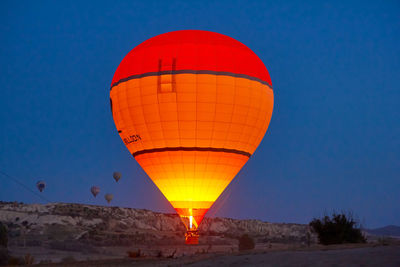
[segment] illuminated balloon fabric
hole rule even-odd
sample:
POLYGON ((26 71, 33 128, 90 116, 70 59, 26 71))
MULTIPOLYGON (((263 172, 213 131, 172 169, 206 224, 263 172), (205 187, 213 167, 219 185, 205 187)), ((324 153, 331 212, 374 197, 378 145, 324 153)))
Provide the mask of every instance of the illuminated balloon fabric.
POLYGON ((97 195, 98 193, 99 195, 100 189, 98 186, 92 186, 91 188, 91 192, 95 198, 97 195))
POLYGON ((113 175, 113 177, 117 183, 119 180, 120 178, 121 180, 122 174, 118 172, 114 172, 113 175))
POLYGON ((116 70, 111 84, 110 99, 111 109, 116 126, 122 140, 137 161, 173 206, 181 217, 187 228, 197 228, 206 212, 254 152, 262 139, 269 125, 273 107, 273 91, 270 77, 266 68, 260 59, 245 45, 227 36, 212 32, 193 30, 187 30, 161 34, 146 41, 136 47, 126 55, 116 70), (189 216, 193 224, 189 227, 189 216))
POLYGON ((43 181, 38 181, 36 184, 36 186, 41 193, 45 188, 46 186, 46 183, 43 181))

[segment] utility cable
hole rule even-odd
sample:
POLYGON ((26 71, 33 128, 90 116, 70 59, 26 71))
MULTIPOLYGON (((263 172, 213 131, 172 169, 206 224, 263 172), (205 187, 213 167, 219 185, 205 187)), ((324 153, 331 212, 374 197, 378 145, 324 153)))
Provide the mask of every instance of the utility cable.
POLYGON ((51 202, 50 200, 43 196, 39 194, 33 190, 28 186, 27 186, 18 179, 8 174, 1 170, 0 169, 0 174, 2 174, 2 175, 12 179, 14 182, 21 186, 25 189, 29 191, 38 197, 47 202, 51 202))

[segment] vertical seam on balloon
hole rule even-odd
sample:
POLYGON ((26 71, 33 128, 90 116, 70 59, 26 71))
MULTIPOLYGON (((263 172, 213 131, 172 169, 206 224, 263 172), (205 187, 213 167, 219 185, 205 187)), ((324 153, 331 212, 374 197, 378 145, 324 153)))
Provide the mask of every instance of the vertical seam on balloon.
MULTIPOLYGON (((231 131, 232 126, 232 122, 235 110, 236 103, 235 100, 237 88, 236 87, 236 79, 237 78, 233 77, 234 85, 233 103, 233 105, 230 118, 229 124, 229 128, 226 134, 225 139, 224 145, 221 147, 226 148, 227 143, 229 143, 229 139, 228 141, 230 131, 231 131)), ((219 185, 220 184, 224 181, 219 181, 219 185)))
MULTIPOLYGON (((262 104, 261 99, 260 97, 260 102, 258 111, 257 116, 256 126, 257 125, 261 125, 257 123, 260 121, 260 120, 265 122, 265 118, 267 117, 260 117, 262 109, 262 104)), ((260 137, 261 135, 262 137, 265 133, 262 129, 262 127, 260 127, 257 132, 259 133, 255 136, 255 142, 252 143, 259 144, 261 142, 260 137), (257 141, 258 140, 260 141, 257 141)), ((262 85, 260 86, 263 88, 259 88, 259 91, 265 90, 264 89, 262 85)), ((256 150, 257 146, 256 146, 254 150, 252 149, 248 150, 254 152, 256 150)), ((258 84, 257 86, 259 86, 258 84)))
MULTIPOLYGON (((261 124, 257 124, 261 119, 261 122, 264 121, 260 116, 261 112, 261 106, 262 102, 261 101, 261 97, 259 101, 260 102, 257 114, 257 118, 256 125, 260 125, 261 124)), ((255 138, 255 143, 257 143, 257 141, 262 133, 262 128, 259 128, 258 131, 258 133, 255 138)), ((261 143, 261 140, 260 141, 261 143)), ((257 150, 257 147, 256 148, 257 150)))
POLYGON ((122 125, 119 125, 121 129, 125 129, 123 130, 123 135, 125 135, 126 126, 127 124, 125 118, 123 116, 123 112, 122 108, 120 104, 123 100, 121 100, 121 94, 125 94, 126 97, 126 84, 124 84, 120 86, 123 87, 119 90, 118 91, 120 92, 116 94, 116 96, 118 100, 116 104, 116 106, 118 106, 119 117, 121 118, 122 125))
MULTIPOLYGON (((125 125, 124 121, 122 117, 122 111, 120 107, 120 104, 119 93, 115 92, 115 98, 117 98, 117 101, 113 101, 115 102, 115 108, 114 106, 115 111, 115 115, 121 118, 119 119, 121 120, 114 120, 116 124, 117 129, 123 131, 125 129, 125 125), (120 125, 122 124, 118 121, 121 121, 123 125, 120 125), (118 126, 117 124, 118 122, 118 126)), ((125 85, 120 85, 123 86, 125 85)), ((114 119, 114 114, 113 117, 114 119)), ((110 96, 111 98, 111 95, 110 96)), ((121 138, 121 135, 120 136, 121 138)))
MULTIPOLYGON (((243 140, 242 135, 243 137, 244 128, 248 126, 248 122, 247 124, 249 114, 250 112, 251 105, 250 104, 250 100, 249 98, 249 102, 246 107, 247 109, 246 115, 246 119, 242 128, 242 129, 239 140, 243 140)), ((253 92, 254 88, 254 83, 250 81, 249 80, 248 87, 246 87, 250 89, 250 92, 253 92)), ((250 144, 248 138, 246 143, 247 145, 247 149, 249 149, 250 144)))
MULTIPOLYGON (((195 95, 195 103, 196 107, 195 114, 196 118, 195 135, 195 144, 197 147, 197 132, 198 122, 197 117, 198 119, 197 113, 198 109, 197 100, 197 92, 195 95)), ((196 194, 197 196, 198 187, 196 187, 197 181, 199 179, 195 178, 197 179, 193 179, 192 194, 196 194)), ((194 170, 194 176, 196 173, 196 162, 198 154, 195 150, 194 155, 195 153, 194 170)), ((195 87, 196 93, 198 90, 197 75, 195 75, 196 79, 195 87)))
MULTIPOLYGON (((183 179, 184 183, 179 183, 181 184, 180 189, 180 195, 183 196, 185 195, 185 188, 182 188, 182 186, 186 186, 186 179, 185 164, 183 161, 183 155, 181 151, 180 154, 180 161, 182 165, 181 167, 183 170, 183 177, 180 177, 180 179, 183 179)), ((180 120, 179 116, 178 105, 177 93, 175 90, 175 100, 176 116, 178 127, 178 136, 179 144, 181 147, 181 131, 180 120)), ((171 74, 171 83, 175 73, 175 69, 172 69, 171 74)), ((174 58, 172 54, 172 68, 174 68, 174 58)), ((171 85, 173 91, 173 85, 171 85)))
MULTIPOLYGON (((134 131, 135 132, 137 132, 137 125, 135 124, 133 119, 134 117, 132 113, 132 106, 130 106, 128 100, 127 102, 128 96, 128 90, 135 90, 135 88, 130 88, 126 82, 124 91, 125 93, 125 97, 127 104, 128 116, 131 123, 129 124, 134 131)), ((139 96, 139 100, 141 105, 142 105, 142 101, 141 96, 139 96)), ((125 129, 128 127, 126 122, 124 119, 125 129)), ((132 147, 136 147, 136 145, 132 143, 131 145, 132 147)), ((141 144, 142 149, 144 149, 144 147, 142 143, 141 144)), ((141 94, 140 90, 139 89, 139 94, 141 94)), ((122 117, 122 112, 121 115, 122 117)), ((143 111, 142 112, 143 114, 143 111)))
MULTIPOLYGON (((164 145, 167 146, 166 141, 165 143, 164 131, 163 122, 161 118, 161 115, 159 105, 158 108, 157 107, 160 122, 160 126, 163 138, 164 145)), ((161 93, 161 79, 160 75, 158 75, 157 84, 157 101, 160 106, 159 96, 159 93, 161 93)), ((162 64, 162 60, 160 58, 160 54, 159 57, 159 72, 161 72, 162 64)))
POLYGON ((272 97, 271 97, 268 99, 267 98, 267 102, 269 100, 272 100, 272 106, 270 110, 270 112, 268 112, 269 116, 267 120, 267 122, 266 126, 263 127, 265 127, 265 131, 264 136, 268 130, 268 127, 270 123, 272 116, 273 110, 274 100, 274 96, 272 91, 272 97))
MULTIPOLYGON (((172 89, 172 91, 176 93, 176 74, 172 73, 171 73, 172 89)), ((175 72, 176 70, 176 61, 177 61, 176 57, 173 57, 172 66, 172 72, 175 72)))
MULTIPOLYGON (((182 146, 181 129, 179 112, 178 103, 177 93, 175 91, 175 104, 177 120, 178 128, 178 135, 179 145, 182 146)), ((187 187, 186 183, 186 179, 185 164, 183 160, 183 154, 181 151, 179 154, 181 159, 180 161, 182 165, 183 173, 183 177, 181 177, 179 178, 184 180, 183 185, 181 182, 181 186, 187 187)), ((185 194, 186 188, 181 188, 181 196, 184 196, 185 194)), ((174 71, 175 70, 171 71, 174 72, 174 71)))
MULTIPOLYGON (((229 138, 229 134, 231 131, 232 127, 232 123, 235 111, 236 104, 235 97, 236 99, 237 89, 237 77, 233 77, 234 86, 233 101, 233 107, 230 120, 229 127, 226 137, 224 146, 222 147, 226 148, 227 142, 230 143, 229 138)), ((231 51, 232 57, 236 56, 234 54, 233 48, 231 51)), ((237 69, 237 63, 235 60, 235 66, 237 69)), ((223 179, 222 183, 224 181, 223 179)), ((221 180, 220 183, 221 185, 221 180)), ((220 194, 222 193, 221 191, 220 194)))
MULTIPOLYGON (((195 111, 196 117, 195 136, 195 145, 197 146, 198 141, 197 138, 198 118, 198 105, 197 101, 198 97, 197 91, 198 93, 198 75, 195 75, 195 97, 196 113, 195 111)), ((192 190, 193 194, 198 195, 199 190, 199 179, 198 178, 193 180, 193 188, 192 190)), ((196 172, 196 165, 197 157, 199 156, 197 152, 195 150, 195 174, 196 172)), ((204 176, 204 172, 203 170, 203 174, 204 176)), ((203 179, 200 180, 201 182, 203 179)), ((197 55, 198 57, 198 54, 197 55)))
MULTIPOLYGON (((213 137, 215 133, 216 127, 216 120, 218 101, 217 102, 219 88, 219 84, 218 76, 216 75, 214 76, 215 82, 215 103, 214 114, 212 119, 212 123, 213 135, 211 139, 211 141, 212 143, 212 140, 216 140, 213 137)), ((213 181, 215 176, 215 164, 218 164, 221 157, 218 157, 218 161, 217 159, 213 166, 214 169, 212 173, 213 177, 210 177, 207 184, 206 189, 209 189, 211 181, 213 181)), ((212 156, 209 151, 208 154, 208 159, 211 155, 212 156)), ((208 199, 210 199, 210 195, 207 195, 208 199)), ((208 160, 207 163, 208 165, 208 160)), ((211 143, 210 144, 211 147, 211 143)))
MULTIPOLYGON (((218 80, 217 76, 215 76, 215 80, 216 82, 215 87, 216 85, 215 96, 215 101, 214 116, 212 121, 213 137, 215 133, 215 120, 217 112, 216 113, 217 108, 217 104, 218 88, 219 88, 218 84, 218 80)), ((211 177, 208 181, 206 188, 208 189, 210 184, 210 182, 212 179, 211 177)), ((208 160, 210 156, 210 152, 208 152, 207 164, 208 166, 208 160)), ((211 140, 214 140, 214 138, 211 138, 211 140)), ((215 171, 215 165, 214 167, 214 173, 215 171)), ((211 147, 211 144, 210 145, 211 147)))
MULTIPOLYGON (((127 99, 127 93, 128 87, 126 83, 125 82, 122 86, 122 90, 118 90, 122 92, 121 93, 125 94, 125 98, 124 96, 123 100, 121 99, 120 94, 117 94, 119 100, 116 102, 120 103, 125 100, 127 99)), ((124 134, 124 136, 127 132, 126 129, 128 124, 127 124, 125 119, 123 117, 122 109, 123 108, 119 107, 120 116, 121 120, 123 123, 123 128, 125 129, 124 134)), ((127 105, 127 111, 129 115, 129 119, 133 122, 131 119, 131 114, 129 105, 127 105)), ((121 137, 122 141, 124 140, 121 137)))
MULTIPOLYGON (((142 86, 143 80, 141 79, 139 79, 139 90, 141 102, 141 108, 143 115, 143 119, 144 117, 145 124, 144 124, 146 129, 147 135, 150 137, 150 132, 148 127, 148 123, 145 115, 146 113, 144 111, 143 99, 142 90, 144 87, 142 86)), ((151 144, 151 147, 155 147, 154 146, 152 138, 149 138, 150 139, 145 141, 152 143, 151 144)), ((158 109, 159 109, 158 105, 157 108, 158 109)), ((144 147, 143 143, 142 146, 144 147)), ((130 114, 131 116, 131 113, 130 114)))
MULTIPOLYGON (((181 144, 181 136, 180 127, 179 112, 178 95, 177 88, 175 88, 175 94, 176 92, 175 99, 177 114, 178 128, 179 144, 181 144)), ((178 55, 177 54, 174 58, 173 56, 172 73, 172 79, 173 83, 176 82, 176 68, 178 55)), ((185 169, 185 165, 183 161, 183 155, 181 151, 180 155, 182 164, 182 168, 185 169)), ((184 172, 184 176, 183 178, 186 184, 185 170, 184 172)), ((181 196, 183 195, 181 191, 181 196)), ((176 52, 179 53, 179 50, 176 52)), ((184 189, 183 191, 185 191, 184 189)), ((182 191, 182 188, 181 189, 182 191)))
MULTIPOLYGON (((159 117, 160 125, 164 142, 166 146, 166 140, 164 136, 164 133, 163 120, 161 119, 160 104, 159 96, 161 95, 161 75, 157 75, 158 76, 157 83, 157 100, 158 104, 159 104, 157 108, 159 117)), ((167 173, 164 164, 159 164, 158 165, 159 161, 157 161, 157 165, 161 167, 167 175, 167 177, 162 177, 164 184, 167 183, 169 186, 169 188, 175 188, 172 186, 172 182, 169 178, 171 174, 169 172, 167 173)), ((159 62, 159 74, 162 72, 162 61, 160 53, 158 54, 159 62)), ((167 153, 167 155, 169 162, 172 162, 169 153, 167 153)), ((176 175, 174 171, 173 174, 175 179, 176 179, 176 175)))
MULTIPOLYGON (((196 53, 194 54, 196 54, 195 58, 196 58, 195 64, 197 67, 198 63, 198 47, 199 46, 195 45, 196 53)), ((193 183, 192 190, 192 195, 195 194, 195 188, 198 189, 198 185, 196 188, 195 183, 198 181, 194 180, 191 182, 193 183)), ((198 75, 195 75, 195 79, 196 79, 195 83, 195 87, 196 93, 198 90, 198 75)), ((197 135, 196 130, 198 129, 195 129, 195 145, 197 145, 197 135)), ((197 126, 197 101, 196 103, 196 128, 197 126)), ((196 158, 196 153, 194 150, 194 154, 196 158)), ((193 204, 191 202, 190 206, 192 207, 193 204)), ((196 102, 197 100, 197 93, 196 95, 196 102)), ((198 194, 195 195, 198 196, 198 194)))
MULTIPOLYGON (((258 123, 260 119, 261 107, 261 98, 259 98, 259 102, 260 102, 257 114, 257 117, 256 125, 258 125, 257 123, 258 123)), ((255 141, 256 144, 257 142, 257 141, 260 135, 261 135, 261 130, 263 129, 258 129, 257 133, 258 131, 258 133, 255 138, 256 138, 255 141)), ((261 143, 261 140, 260 141, 261 143)))
MULTIPOLYGON (((164 141, 163 141, 165 145, 167 145, 165 141, 164 133, 163 122, 161 118, 159 104, 157 108, 157 109, 159 117, 161 131, 163 138, 164 141)), ((165 195, 163 191, 164 190, 165 190, 165 183, 166 185, 167 183, 169 188, 170 182, 169 178, 166 177, 161 177, 162 181, 163 180, 161 184, 164 184, 164 185, 162 188, 163 190, 161 190, 162 189, 158 186, 157 186, 164 195, 168 199, 166 195, 165 195)), ((157 99, 157 101, 160 105, 159 98, 159 93, 161 92, 161 88, 159 88, 161 84, 161 78, 158 78, 157 81, 157 95, 156 93, 157 99)), ((159 164, 159 160, 157 160, 157 168, 160 167, 164 170, 163 171, 165 174, 166 172, 168 176, 169 177, 170 173, 167 173, 165 169, 163 164, 159 164)), ((154 167, 155 163, 154 159, 152 159, 152 167, 154 167)), ((168 159, 169 157, 169 152, 167 155, 168 159)), ((161 59, 159 62, 160 62, 161 65, 161 59)))
MULTIPOLYGON (((205 174, 206 168, 207 168, 208 158, 209 155, 207 154, 206 160, 204 164, 205 164, 205 168, 204 166, 201 176, 203 177, 200 179, 196 179, 195 183, 196 187, 195 185, 196 190, 195 191, 197 195, 197 192, 201 192, 200 188, 202 188, 205 174)), ((199 90, 198 89, 199 84, 198 81, 198 75, 194 75, 195 79, 196 97, 196 118, 197 120, 198 110, 198 102, 197 102, 199 90)), ((197 122, 196 123, 197 125, 197 122)))
MULTIPOLYGON (((197 163, 196 165, 197 159, 198 155, 199 156, 197 152, 195 150, 194 155, 194 171, 193 176, 194 174, 192 189, 192 194, 196 194, 197 196, 196 190, 196 186, 195 186, 197 178, 196 175, 196 169, 197 163)), ((195 94, 195 103, 194 101, 195 107, 195 143, 196 147, 198 145, 198 141, 197 137, 198 133, 198 127, 197 110, 197 94, 195 94)), ((197 82, 196 84, 196 92, 197 90, 197 82)))
MULTIPOLYGON (((251 141, 256 134, 256 130, 257 132, 258 130, 256 127, 252 132, 250 136, 249 135, 248 144, 251 145, 250 139, 251 141)), ((253 95, 258 89, 257 85, 253 84, 252 85, 252 89, 251 91, 253 95)), ((253 105, 254 107, 254 103, 255 102, 250 102, 249 107, 250 110, 253 105)), ((252 101, 253 98, 251 94, 251 96, 250 101, 252 101)), ((247 124, 248 124, 247 121, 248 121, 248 117, 247 116, 246 123, 247 124)), ((257 114, 257 121, 258 119, 258 112, 257 114)))
POLYGON ((159 57, 158 64, 158 68, 157 83, 157 93, 161 93, 161 73, 162 65, 162 61, 159 57))

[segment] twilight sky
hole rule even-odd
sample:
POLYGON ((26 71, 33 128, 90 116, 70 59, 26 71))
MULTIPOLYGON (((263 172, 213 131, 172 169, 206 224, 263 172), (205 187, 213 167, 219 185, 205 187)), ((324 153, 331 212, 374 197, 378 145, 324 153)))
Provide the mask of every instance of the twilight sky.
MULTIPOLYGON (((48 183, 43 196, 54 202, 73 202, 105 205, 104 193, 114 193, 113 205, 169 212, 174 210, 126 149, 115 128, 109 106, 109 90, 114 71, 124 56, 133 48, 150 37, 173 30, 194 29, 214 31, 230 36, 245 44, 259 56, 269 70, 274 88, 275 104, 270 126, 258 149, 229 187, 210 215, 260 219, 265 221, 307 223, 314 217, 333 210, 353 211, 366 227, 376 227, 392 224, 400 225, 400 5, 398 1, 333 1, 329 3, 296 1, 286 4, 275 1, 229 1, 0 1, 0 84, 0 169, 35 190, 35 182, 41 178, 48 183), (99 185, 103 191, 96 200, 89 191, 91 185, 99 185), (120 171, 124 176, 117 185, 112 178, 113 171, 120 171)), ((40 203, 44 201, 0 173, 0 200, 40 203)))

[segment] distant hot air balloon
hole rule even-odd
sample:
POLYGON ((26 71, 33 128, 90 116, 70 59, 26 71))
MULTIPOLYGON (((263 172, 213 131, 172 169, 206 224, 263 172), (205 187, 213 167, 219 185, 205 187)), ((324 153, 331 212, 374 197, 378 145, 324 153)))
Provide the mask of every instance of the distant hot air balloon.
POLYGON ((114 172, 113 175, 113 177, 117 183, 119 180, 120 178, 121 180, 122 174, 118 172, 114 172))
POLYGON ((158 35, 140 44, 127 54, 118 67, 112 80, 110 95, 111 110, 118 133, 132 155, 173 206, 187 227, 186 244, 198 244, 198 228, 205 214, 254 152, 265 134, 271 118, 273 107, 273 93, 271 79, 265 66, 255 53, 243 44, 227 36, 211 32, 195 30, 185 30, 158 35))
POLYGON ((100 191, 100 188, 97 186, 92 186, 91 189, 91 193, 92 193, 95 198, 100 191))
POLYGON ((46 186, 46 183, 43 181, 38 181, 36 184, 36 186, 41 193, 45 188, 46 186))
POLYGON ((107 194, 106 193, 105 198, 108 203, 110 203, 114 196, 112 195, 114 194, 107 194))

